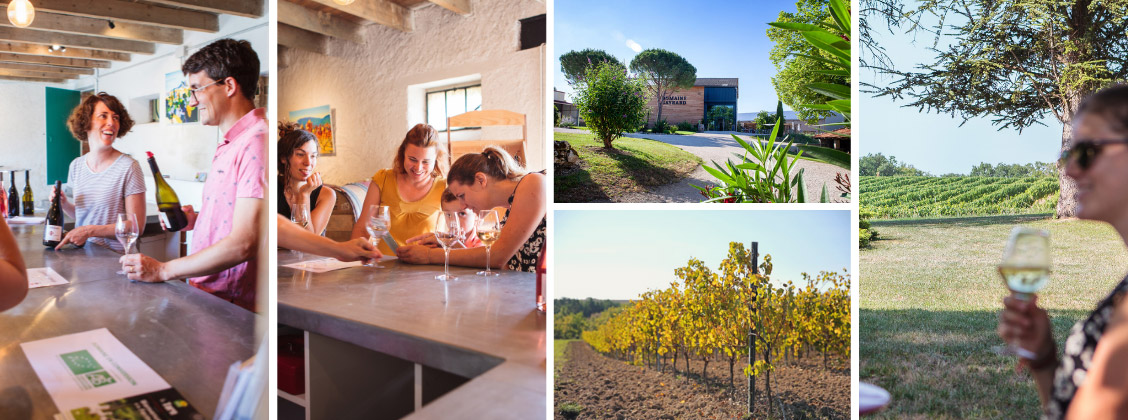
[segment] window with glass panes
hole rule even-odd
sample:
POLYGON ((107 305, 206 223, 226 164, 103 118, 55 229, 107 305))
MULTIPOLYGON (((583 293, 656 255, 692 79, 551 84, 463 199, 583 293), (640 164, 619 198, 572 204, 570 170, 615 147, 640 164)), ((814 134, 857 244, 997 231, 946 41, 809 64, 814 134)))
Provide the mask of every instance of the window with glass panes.
MULTIPOLYGON (((441 131, 447 129, 447 118, 467 112, 481 109, 481 85, 468 86, 431 91, 426 94, 427 123, 436 129, 441 131)), ((466 128, 460 127, 454 130, 460 130, 466 128)))

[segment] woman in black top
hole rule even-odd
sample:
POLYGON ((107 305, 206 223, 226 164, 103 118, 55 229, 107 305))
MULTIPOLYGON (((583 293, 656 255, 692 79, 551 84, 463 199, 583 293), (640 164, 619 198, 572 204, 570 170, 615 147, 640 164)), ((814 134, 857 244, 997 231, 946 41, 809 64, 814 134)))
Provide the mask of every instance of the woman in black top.
POLYGON ((327 226, 336 198, 333 189, 323 188, 320 174, 314 171, 318 155, 318 138, 308 131, 298 129, 297 124, 281 123, 279 128, 278 156, 279 160, 278 183, 278 213, 289 220, 292 215, 291 206, 308 204, 310 211, 310 222, 302 227, 316 234, 321 234, 327 226))
MULTIPOLYGON (((462 156, 451 166, 447 180, 447 187, 466 207, 478 211, 502 207, 506 209, 499 238, 491 247, 490 258, 490 267, 501 267, 519 271, 535 271, 542 249, 546 243, 546 220, 547 198, 546 175, 540 172, 527 172, 504 150, 495 146, 489 146, 480 153, 473 153, 462 156)), ((397 255, 401 261, 418 264, 441 264, 444 260, 444 252, 440 249, 424 245, 405 245, 397 248, 397 255)), ((484 247, 467 248, 450 251, 450 264, 472 267, 485 267, 486 251, 484 247)))
MULTIPOLYGON (((1027 302, 1007 297, 997 332, 1003 339, 1036 353, 1035 359, 1023 359, 1034 377, 1044 410, 1043 418, 1054 419, 1066 418, 1077 419, 1128 418, 1128 304, 1123 303, 1128 293, 1128 276, 1118 283, 1087 317, 1074 326, 1065 342, 1063 354, 1058 357, 1046 311, 1036 305, 1036 298, 1027 302)), ((1077 182, 1078 218, 1101 221, 1112 225, 1128 245, 1128 84, 1101 90, 1083 101, 1073 119, 1073 136, 1069 149, 1062 154, 1061 162, 1068 176, 1077 182)))

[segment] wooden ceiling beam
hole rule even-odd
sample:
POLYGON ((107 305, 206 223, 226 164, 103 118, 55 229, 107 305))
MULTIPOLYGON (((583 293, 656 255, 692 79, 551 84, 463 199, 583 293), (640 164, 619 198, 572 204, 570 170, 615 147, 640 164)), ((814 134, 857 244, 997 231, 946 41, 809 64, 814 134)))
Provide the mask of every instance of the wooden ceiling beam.
POLYGON ((94 69, 86 68, 61 67, 37 64, 32 64, 5 62, 0 62, 0 69, 31 71, 36 71, 46 73, 53 73, 69 75, 92 75, 95 73, 94 69))
POLYGON ((47 45, 32 44, 0 41, 0 52, 4 52, 53 57, 60 57, 82 59, 102 60, 121 61, 128 62, 131 58, 130 54, 124 53, 106 51, 77 48, 69 48, 65 51, 59 51, 55 52, 49 51, 47 45))
POLYGON ((41 83, 54 83, 61 84, 67 81, 63 79, 51 79, 33 78, 27 77, 5 76, 0 76, 0 81, 6 80, 7 81, 32 82, 41 83))
MULTIPOLYGON (((34 29, 80 35, 89 35, 110 38, 123 39, 148 42, 155 42, 172 45, 183 45, 183 30, 157 26, 139 24, 128 22, 114 22, 114 29, 109 28, 109 20, 56 14, 45 13, 37 13, 35 19, 29 29, 34 29)), ((0 26, 13 26, 6 20, 0 20, 0 26)), ((4 1, 0 0, 0 8, 6 7, 4 1)))
POLYGON ((88 17, 92 18, 159 26, 212 33, 219 31, 218 15, 194 10, 176 9, 162 6, 119 0, 37 0, 33 3, 36 10, 88 17))
POLYGON ((324 55, 327 55, 326 38, 325 36, 288 25, 280 22, 277 26, 278 40, 278 44, 287 47, 299 49, 324 55))
POLYGON ((77 79, 79 75, 70 74, 52 73, 32 71, 0 69, 0 76, 7 76, 31 78, 50 79, 54 80, 63 79, 77 79))
POLYGON ((0 61, 21 63, 34 64, 41 64, 70 67, 91 68, 109 68, 111 64, 109 61, 99 60, 78 59, 59 57, 42 56, 23 54, 17 54, 0 52, 0 61))
POLYGON ((99 50, 131 53, 154 54, 156 45, 147 42, 76 35, 44 31, 5 27, 0 27, 0 40, 23 42, 48 45, 58 45, 99 50))
POLYGON ((150 3, 154 3, 168 6, 172 6, 191 9, 199 11, 221 14, 226 14, 243 17, 252 18, 258 18, 265 15, 264 0, 156 0, 146 0, 150 3))
POLYGON ((278 17, 279 22, 298 28, 328 36, 347 40, 360 44, 364 44, 364 39, 360 34, 361 26, 335 17, 331 13, 315 11, 287 1, 279 1, 277 5, 278 17))
POLYGON ((430 0, 430 2, 440 6, 462 16, 469 16, 472 12, 471 0, 430 0))
POLYGON ((414 27, 412 11, 388 0, 358 0, 347 6, 338 4, 331 0, 309 0, 311 1, 369 21, 393 28, 406 32, 412 32, 414 27))

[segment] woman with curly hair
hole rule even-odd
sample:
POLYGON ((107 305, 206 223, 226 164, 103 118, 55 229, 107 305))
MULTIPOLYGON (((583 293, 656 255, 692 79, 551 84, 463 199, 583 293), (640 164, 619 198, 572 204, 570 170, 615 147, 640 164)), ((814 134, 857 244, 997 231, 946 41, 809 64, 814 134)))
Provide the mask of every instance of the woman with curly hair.
POLYGON ((279 161, 278 172, 278 213, 289 220, 292 216, 293 207, 304 207, 309 209, 309 222, 303 228, 317 234, 324 232, 336 201, 336 193, 330 188, 324 188, 320 173, 315 171, 319 150, 318 137, 307 131, 299 129, 297 123, 279 123, 278 157, 279 161))
MULTIPOLYGON (((103 92, 86 98, 73 111, 67 122, 69 129, 77 140, 88 143, 90 151, 72 161, 69 168, 68 179, 73 191, 73 200, 64 194, 59 198, 63 211, 75 220, 75 228, 67 232, 56 249, 60 249, 67 244, 82 246, 89 241, 121 252, 125 250, 115 238, 114 225, 117 214, 127 213, 135 217, 142 230, 146 219, 144 193, 146 189, 141 168, 137 161, 113 147, 115 140, 129 132, 134 124, 124 106, 116 97, 103 92)), ((50 198, 54 199, 56 192, 53 187, 50 198)))

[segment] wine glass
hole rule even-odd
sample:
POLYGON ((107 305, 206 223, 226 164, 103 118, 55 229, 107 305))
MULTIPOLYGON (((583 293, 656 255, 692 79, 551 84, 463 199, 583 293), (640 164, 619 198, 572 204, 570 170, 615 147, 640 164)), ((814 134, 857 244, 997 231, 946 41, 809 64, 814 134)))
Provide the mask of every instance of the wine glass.
MULTIPOLYGON (((1016 299, 1028 301, 1048 283, 1051 263, 1049 236, 1048 231, 1019 226, 1014 226, 1010 236, 1002 260, 998 266, 998 271, 1008 288, 1016 299)), ((1006 347, 995 347, 996 352, 1003 355, 1016 355, 1028 359, 1036 359, 1036 353, 1009 343, 1006 347)))
MULTIPOLYGON (((388 206, 371 205, 369 208, 369 217, 366 223, 366 229, 369 234, 369 240, 374 248, 378 247, 380 239, 387 233, 390 228, 390 215, 388 206)), ((365 265, 370 267, 381 268, 385 268, 379 264, 374 258, 371 262, 365 265)))
POLYGON ((451 247, 458 242, 460 231, 458 212, 449 212, 445 211, 439 213, 436 222, 434 233, 437 242, 443 247, 445 255, 444 268, 444 274, 435 277, 436 279, 445 281, 458 279, 449 274, 449 256, 451 247))
POLYGON ((493 244, 497 241, 500 236, 500 221, 495 210, 481 210, 478 215, 476 234, 485 247, 487 256, 486 263, 486 269, 475 274, 485 276, 497 276, 499 273, 490 271, 490 251, 493 244))
MULTIPOLYGON (((298 203, 291 203, 290 205, 291 215, 290 220, 303 229, 307 228, 311 222, 309 203, 296 204, 298 203)), ((300 251, 294 251, 298 258, 300 260, 304 258, 304 253, 300 251)))
MULTIPOLYGON (((115 234, 117 239, 122 246, 126 255, 130 254, 131 249, 138 237, 140 232, 135 215, 126 213, 119 213, 116 218, 115 225, 115 234)), ((128 274, 124 271, 118 271, 117 274, 128 274)))

